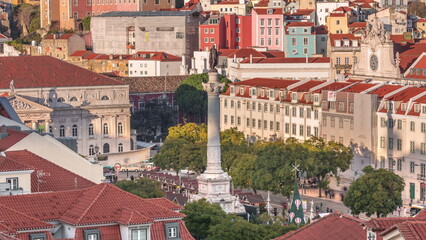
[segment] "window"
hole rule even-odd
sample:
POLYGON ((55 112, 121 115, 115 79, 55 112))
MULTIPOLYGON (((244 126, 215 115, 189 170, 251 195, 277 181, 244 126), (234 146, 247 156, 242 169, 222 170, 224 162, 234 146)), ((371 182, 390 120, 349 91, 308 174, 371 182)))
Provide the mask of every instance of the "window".
POLYGON ((344 111, 345 110, 344 107, 344 102, 340 102, 339 101, 338 106, 339 111, 344 111))
POLYGON ((349 65, 349 57, 345 57, 344 62, 345 60, 345 65, 349 65))
POLYGON ((231 115, 231 125, 234 125, 234 117, 235 116, 231 115))
POLYGON ((72 128, 72 136, 76 137, 77 135, 78 137, 78 132, 77 125, 73 125, 72 128))
POLYGON ((237 109, 241 109, 241 102, 239 101, 237 101, 237 109))
POLYGON ((109 100, 109 97, 108 96, 104 96, 100 99, 103 100, 109 100))
POLYGON ((410 131, 415 131, 415 123, 416 122, 412 121, 410 123, 410 131))
POLYGON ((311 127, 309 126, 307 126, 306 136, 309 137, 311 136, 311 127))
POLYGON ((264 105, 264 112, 267 112, 268 110, 268 104, 266 102, 264 105))
POLYGON ((272 25, 272 19, 270 18, 268 18, 268 26, 272 25))
POLYGON ((28 236, 30 236, 30 240, 46 240, 47 238, 46 233, 32 233, 28 236))
POLYGON ((415 142, 414 141, 410 141, 410 152, 413 153, 415 152, 415 142))
POLYGON ((380 137, 380 146, 381 148, 385 148, 385 137, 380 137))
POLYGON ((250 102, 247 102, 246 108, 248 109, 246 110, 250 110, 250 102))
POLYGON ((292 124, 292 134, 295 135, 297 134, 297 125, 296 124, 292 124))
POLYGON ((106 142, 103 146, 103 153, 109 153, 110 151, 110 145, 107 143, 106 142))
POLYGON ((414 162, 410 162, 410 173, 414 173, 415 171, 415 163, 414 162))
POLYGON ((343 118, 339 118, 339 128, 343 128, 343 118))
POLYGON ((260 26, 264 26, 265 20, 266 19, 261 19, 260 22, 260 26))
POLYGON ((316 108, 314 111, 314 118, 316 121, 319 117, 319 112, 316 108))
POLYGON ((336 65, 340 65, 341 63, 341 62, 340 59, 341 61, 340 57, 336 57, 336 65))
POLYGON ((118 152, 123 152, 123 145, 124 144, 120 143, 118 145, 118 152))
POLYGON ((340 20, 336 20, 336 25, 340 25, 340 20))
POLYGON ((280 29, 279 28, 275 28, 275 35, 279 35, 280 31, 280 29))
POLYGON ((232 99, 230 103, 232 109, 233 107, 234 109, 234 101, 232 99))
POLYGON ((367 234, 367 239, 370 240, 376 240, 376 233, 369 230, 367 234))
POLYGON ((323 116, 323 126, 327 126, 327 117, 325 116, 323 116))
POLYGON ((301 107, 299 109, 299 117, 302 118, 304 117, 304 109, 305 108, 301 107))
POLYGON ((308 46, 309 43, 308 38, 304 37, 306 38, 303 38, 303 44, 304 46, 308 46))
POLYGON ((402 129, 402 120, 398 119, 397 122, 397 129, 400 130, 402 129))
POLYGON ((272 39, 270 38, 268 38, 268 46, 271 46, 272 44, 272 39))
POLYGON ((296 46, 297 42, 296 38, 294 36, 292 39, 292 46, 296 46))
POLYGON ((121 136, 123 135, 123 125, 120 121, 118 124, 118 135, 121 136))
POLYGON ((105 123, 103 125, 103 135, 107 137, 109 133, 108 125, 109 124, 105 123))
POLYGON ((237 119, 237 125, 240 126, 241 124, 241 117, 238 116, 237 119))
POLYGON ((255 128, 256 126, 256 120, 254 119, 252 119, 252 127, 255 128))
POLYGON ((400 151, 402 150, 402 140, 401 139, 397 139, 397 150, 400 151))
POLYGON ((91 156, 95 155, 95 150, 93 145, 90 145, 89 148, 89 156, 91 156))
POLYGON ((294 107, 292 109, 292 115, 293 117, 297 117, 297 109, 298 108, 294 107))
POLYGON ((331 127, 335 127, 335 117, 331 117, 331 125, 330 123, 331 127))
POLYGON ((15 190, 19 188, 19 185, 18 178, 16 177, 12 178, 6 178, 6 182, 10 184, 10 188, 11 190, 15 190))
POLYGON ((265 35, 265 28, 261 27, 263 28, 260 28, 260 35, 265 35))
POLYGON ((426 123, 421 123, 421 132, 424 132, 422 133, 426 132, 426 123))
POLYGON ((88 230, 84 230, 84 240, 99 240, 100 238, 100 234, 98 229, 86 229, 88 230))
POLYGON ((250 127, 250 118, 247 118, 246 121, 246 127, 250 127))
POLYGON ((264 120, 263 125, 264 130, 267 130, 267 125, 268 127, 267 120, 264 120))
POLYGON ((287 133, 288 135, 289 131, 289 123, 285 123, 285 133, 287 133))
POLYGON ((402 159, 400 158, 398 159, 397 160, 397 169, 398 171, 402 171, 402 159))
POLYGON ((388 138, 388 148, 389 150, 393 150, 393 138, 388 138))
POLYGON ((288 116, 289 116, 289 106, 286 106, 285 109, 285 115, 288 116))
POLYGON ((262 108, 262 104, 260 103, 258 103, 258 111, 261 112, 262 108))
POLYGON ((307 108, 306 112, 306 116, 309 120, 311 117, 311 108, 307 108))
POLYGON ((210 34, 211 32, 213 35, 214 31, 214 28, 211 28, 210 30, 210 34))
POLYGON ((426 154, 426 143, 421 143, 420 153, 422 154, 426 154))
POLYGON ((60 103, 65 102, 65 99, 61 97, 59 98, 58 98, 57 102, 62 102, 60 103))
POLYGON ((420 173, 421 177, 425 177, 425 174, 426 166, 423 162, 420 166, 421 168, 420 173))
POLYGON ((133 229, 135 230, 131 230, 131 240, 145 240, 149 239, 147 237, 147 229, 133 229))
POLYGON ((89 136, 93 136, 94 134, 94 128, 93 124, 89 124, 89 129, 88 127, 89 135, 89 136))
POLYGON ((304 125, 300 125, 299 128, 299 135, 302 136, 304 135, 304 125))
POLYGON ((227 104, 228 106, 227 101, 225 98, 224 103, 224 108, 227 108, 227 104))
POLYGON ((381 156, 380 163, 380 168, 385 168, 385 157, 381 156))
POLYGON ((226 115, 224 115, 224 124, 227 124, 228 122, 228 116, 226 115))
POLYGON ((269 27, 268 30, 268 36, 272 35, 272 28, 269 27))
POLYGON ((280 106, 278 103, 276 106, 276 113, 280 113, 280 106))
POLYGON ((65 137, 65 127, 62 125, 61 124, 59 131, 60 138, 61 137, 65 137))
POLYGON ((314 136, 317 137, 319 136, 319 131, 318 127, 314 127, 314 136))
POLYGON ((208 32, 208 28, 205 28, 204 31, 205 34, 208 34, 209 30, 208 32))
POLYGON ((391 130, 394 126, 394 121, 391 119, 389 119, 388 122, 388 126, 391 130))

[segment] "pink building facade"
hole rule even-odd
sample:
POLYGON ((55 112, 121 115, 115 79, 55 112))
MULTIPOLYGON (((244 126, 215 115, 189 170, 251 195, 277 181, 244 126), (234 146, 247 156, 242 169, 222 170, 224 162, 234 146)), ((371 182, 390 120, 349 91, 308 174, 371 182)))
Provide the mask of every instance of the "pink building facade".
POLYGON ((283 51, 283 22, 284 24, 283 16, 283 12, 281 8, 272 8, 268 9, 253 9, 252 14, 252 45, 259 47, 265 47, 269 50, 276 50, 283 51))

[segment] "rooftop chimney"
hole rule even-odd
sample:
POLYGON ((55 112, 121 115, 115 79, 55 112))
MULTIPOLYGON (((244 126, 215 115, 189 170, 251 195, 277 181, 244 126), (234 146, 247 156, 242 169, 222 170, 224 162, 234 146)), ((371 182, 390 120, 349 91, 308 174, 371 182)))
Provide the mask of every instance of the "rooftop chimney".
POLYGON ((2 125, 2 129, 0 135, 0 140, 5 138, 9 135, 8 134, 6 130, 6 126, 4 125, 2 125))

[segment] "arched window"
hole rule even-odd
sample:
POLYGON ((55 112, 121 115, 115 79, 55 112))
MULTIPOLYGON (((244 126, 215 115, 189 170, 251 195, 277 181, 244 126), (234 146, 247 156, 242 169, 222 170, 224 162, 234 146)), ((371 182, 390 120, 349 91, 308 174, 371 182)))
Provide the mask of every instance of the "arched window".
POLYGON ((61 124, 59 131, 60 138, 61 137, 65 137, 65 127, 62 125, 61 124))
POLYGON ((103 153, 109 153, 110 151, 110 145, 107 143, 106 142, 103 146, 103 153))
POLYGON ((61 97, 57 99, 57 102, 62 102, 60 103, 65 102, 65 99, 61 97))
POLYGON ((77 125, 73 125, 72 128, 72 136, 76 137, 77 135, 78 137, 78 132, 77 125))
POLYGON ((91 145, 89 147, 89 156, 91 156, 95 155, 95 152, 94 147, 95 146, 91 145))
POLYGON ((78 101, 76 97, 72 97, 71 99, 70 97, 70 102, 78 101))
POLYGON ((101 100, 109 100, 109 97, 105 95, 103 96, 102 96, 101 100))
POLYGON ((123 152, 123 145, 121 142, 118 146, 118 152, 123 152))
POLYGON ((118 124, 118 135, 121 136, 123 135, 123 125, 120 121, 118 124))
POLYGON ((89 136, 93 136, 94 134, 94 128, 93 124, 89 124, 89 130, 88 128, 89 134, 89 136))
POLYGON ((103 125, 103 132, 104 136, 106 136, 107 137, 109 133, 108 125, 109 124, 105 123, 103 125))
POLYGON ((52 126, 49 126, 49 133, 53 133, 53 129, 52 126))

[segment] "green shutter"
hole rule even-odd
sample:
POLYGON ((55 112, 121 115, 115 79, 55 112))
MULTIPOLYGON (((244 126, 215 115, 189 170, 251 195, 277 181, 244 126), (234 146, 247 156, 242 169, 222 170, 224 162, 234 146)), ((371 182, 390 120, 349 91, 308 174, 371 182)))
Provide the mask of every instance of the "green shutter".
POLYGON ((414 199, 415 197, 415 183, 410 183, 410 199, 414 199))

